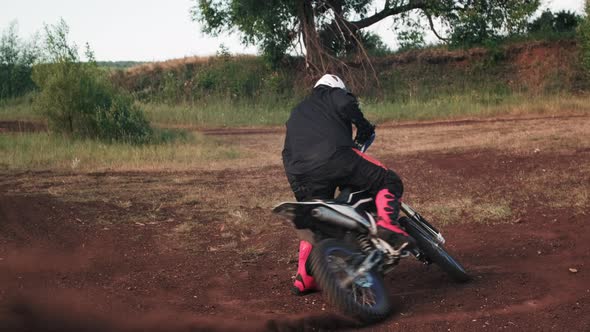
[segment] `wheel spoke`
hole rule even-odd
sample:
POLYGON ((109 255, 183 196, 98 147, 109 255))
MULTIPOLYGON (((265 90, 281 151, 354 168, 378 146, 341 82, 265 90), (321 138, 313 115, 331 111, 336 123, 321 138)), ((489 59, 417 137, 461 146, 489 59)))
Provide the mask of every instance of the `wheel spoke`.
MULTIPOLYGON (((360 276, 348 283, 348 290, 354 302, 364 306, 372 306, 376 305, 376 295, 372 287, 373 283, 369 275, 363 275, 365 276, 360 276)), ((329 268, 332 272, 335 278, 340 281, 340 285, 342 286, 342 282, 350 278, 354 273, 356 269, 351 263, 351 259, 349 256, 343 257, 333 254, 328 256, 327 255, 327 260, 329 268)))

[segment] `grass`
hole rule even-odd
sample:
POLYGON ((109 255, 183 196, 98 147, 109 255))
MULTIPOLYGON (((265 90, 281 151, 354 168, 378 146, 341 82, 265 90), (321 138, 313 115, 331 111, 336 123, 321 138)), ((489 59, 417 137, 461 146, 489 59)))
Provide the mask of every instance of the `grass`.
POLYGON ((149 120, 161 126, 184 126, 195 127, 218 126, 227 126, 231 127, 244 126, 277 125, 284 123, 287 119, 291 110, 295 105, 295 101, 273 100, 275 101, 267 100, 262 102, 256 103, 245 101, 233 101, 229 99, 221 99, 211 103, 188 104, 172 105, 151 103, 142 105, 149 120))
MULTIPOLYGON (((229 99, 221 98, 211 103, 177 104, 173 105, 162 103, 140 103, 141 107, 150 121, 158 126, 189 127, 224 126, 276 125, 284 123, 296 101, 274 100, 270 99, 255 103, 251 101, 237 101, 229 99)), ((23 97, 15 99, 0 101, 0 121, 31 121, 38 122, 43 121, 43 116, 37 113, 33 109, 30 97, 23 97)))
POLYGON ((208 139, 199 134, 191 133, 184 141, 158 144, 139 145, 119 144, 107 144, 91 140, 71 140, 63 137, 42 133, 20 133, 0 135, 0 168, 12 170, 17 169, 37 170, 41 169, 76 170, 87 171, 107 169, 134 170, 152 170, 182 167, 206 167, 208 162, 223 160, 231 160, 241 157, 238 149, 216 141, 208 139))
POLYGON ((585 214, 590 204, 590 189, 586 179, 590 179, 590 166, 585 164, 576 164, 572 163, 568 168, 556 169, 550 165, 541 165, 536 169, 523 177, 520 187, 526 195, 523 195, 528 203, 540 200, 547 202, 547 206, 552 209, 567 209, 575 214, 585 214), (559 179, 557 185, 554 179, 559 179))
MULTIPOLYGON (((377 123, 389 121, 412 121, 468 118, 481 118, 505 115, 540 114, 550 114, 561 113, 565 110, 572 112, 590 112, 590 97, 566 95, 559 94, 547 96, 532 97, 528 95, 502 95, 473 93, 468 95, 453 95, 441 96, 425 101, 414 99, 403 102, 367 102, 362 104, 362 109, 368 118, 377 123)), ((233 101, 229 99, 223 99, 214 102, 176 105, 149 103, 141 105, 150 121, 159 126, 184 127, 198 127, 219 126, 234 127, 280 125, 284 124, 297 101, 293 100, 268 100, 258 103, 246 101, 233 101)))
POLYGON ((32 94, 8 100, 0 100, 0 121, 12 121, 16 120, 25 121, 42 121, 42 116, 34 111, 32 105, 32 94))
POLYGON ((510 221, 514 215, 509 203, 505 200, 483 201, 478 201, 469 196, 465 196, 459 198, 438 202, 430 202, 423 205, 419 205, 419 209, 424 216, 434 216, 437 225, 444 225, 468 222, 483 223, 498 223, 510 221))
POLYGON ((378 123, 388 121, 445 120, 464 118, 481 118, 505 115, 543 114, 561 114, 565 111, 574 112, 590 112, 590 97, 557 94, 553 95, 535 96, 514 94, 508 95, 483 94, 475 92, 471 94, 442 96, 425 101, 415 99, 405 102, 368 103, 362 107, 368 118, 378 123))
MULTIPOLYGON (((466 94, 443 94, 426 99, 412 98, 401 101, 361 101, 361 107, 367 118, 376 123, 397 121, 449 120, 467 118, 482 118, 507 115, 542 114, 556 114, 565 112, 576 113, 590 113, 590 96, 565 94, 558 94, 533 96, 525 94, 499 94, 474 91, 466 94)), ((220 98, 207 102, 178 104, 144 103, 140 105, 151 122, 160 127, 235 127, 283 125, 298 100, 292 99, 279 99, 263 98, 256 102, 245 100, 233 100, 229 98, 220 98)), ((0 102, 0 120, 42 121, 41 117, 33 112, 29 97, 0 102)))
MULTIPOLYGON (((542 114, 557 114, 565 111, 583 113, 590 112, 590 97, 559 94, 533 97, 523 94, 506 95, 486 94, 474 92, 472 94, 452 95, 439 96, 426 101, 415 99, 397 102, 386 101, 382 102, 367 102, 360 105, 363 111, 369 119, 377 123, 392 121, 412 121, 470 118, 481 118, 505 115, 542 114)), ((161 126, 186 126, 190 127, 227 126, 231 127, 246 126, 283 125, 287 119, 291 110, 298 103, 293 100, 269 100, 256 104, 226 100, 222 100, 215 102, 201 105, 197 104, 172 105, 162 104, 143 104, 142 106, 151 121, 161 126)))

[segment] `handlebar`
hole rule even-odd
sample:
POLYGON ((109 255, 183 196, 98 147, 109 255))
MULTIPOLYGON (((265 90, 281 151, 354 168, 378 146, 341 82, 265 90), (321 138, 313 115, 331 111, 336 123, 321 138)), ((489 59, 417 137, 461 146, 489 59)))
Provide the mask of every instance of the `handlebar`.
POLYGON ((363 144, 359 150, 364 153, 365 152, 367 151, 370 146, 374 141, 376 137, 376 133, 374 132, 367 141, 363 144))

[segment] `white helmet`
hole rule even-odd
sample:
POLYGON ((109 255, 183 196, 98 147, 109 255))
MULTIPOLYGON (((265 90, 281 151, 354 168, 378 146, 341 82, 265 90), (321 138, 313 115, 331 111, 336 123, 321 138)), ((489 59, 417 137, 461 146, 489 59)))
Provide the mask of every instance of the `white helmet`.
POLYGON ((315 88, 321 85, 325 85, 334 88, 339 88, 347 91, 347 88, 344 82, 338 76, 330 74, 326 74, 320 78, 313 87, 315 88))

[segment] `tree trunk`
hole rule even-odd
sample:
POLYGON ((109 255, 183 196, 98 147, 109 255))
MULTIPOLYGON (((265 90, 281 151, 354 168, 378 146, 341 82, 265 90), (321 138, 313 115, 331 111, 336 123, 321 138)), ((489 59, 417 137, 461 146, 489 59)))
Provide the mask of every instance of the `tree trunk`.
MULTIPOLYGON (((355 90, 360 91, 367 86, 367 82, 370 76, 374 77, 378 84, 378 80, 369 58, 364 52, 358 56, 357 63, 352 66, 326 49, 320 38, 320 35, 316 27, 314 7, 312 5, 313 1, 307 0, 299 0, 298 17, 300 24, 300 31, 305 49, 305 60, 308 79, 316 79, 322 74, 330 73, 338 75, 347 82, 347 86, 355 90)), ((356 38, 354 34, 358 27, 347 22, 342 16, 342 9, 338 7, 334 8, 337 17, 331 26, 331 30, 334 34, 334 38, 349 38, 352 45, 359 42, 356 38)), ((362 49, 362 44, 358 47, 362 49)))
POLYGON ((319 35, 316 29, 315 22, 315 17, 312 2, 307 0, 301 0, 300 3, 298 16, 302 26, 300 27, 305 50, 305 59, 307 71, 311 76, 322 74, 328 69, 325 62, 323 46, 319 38, 319 35))

